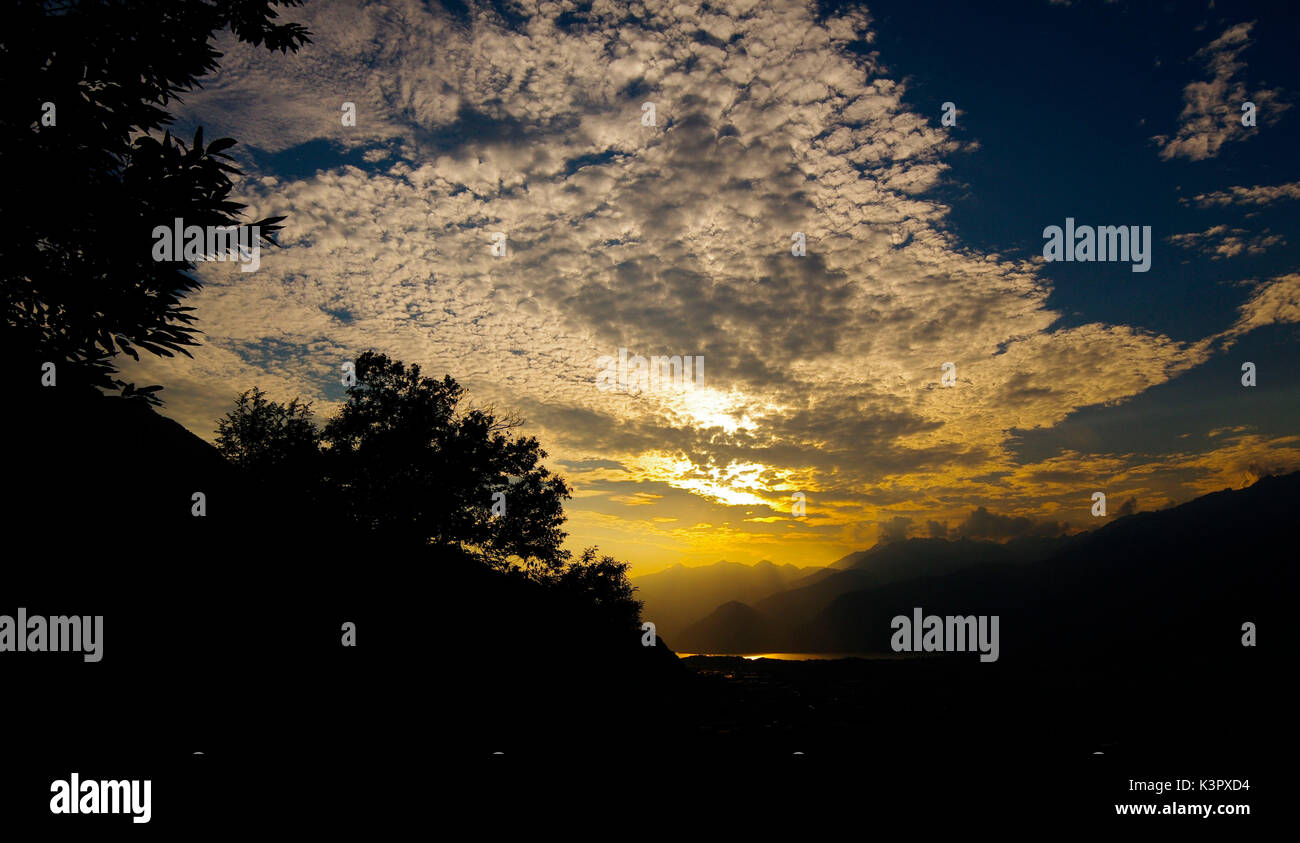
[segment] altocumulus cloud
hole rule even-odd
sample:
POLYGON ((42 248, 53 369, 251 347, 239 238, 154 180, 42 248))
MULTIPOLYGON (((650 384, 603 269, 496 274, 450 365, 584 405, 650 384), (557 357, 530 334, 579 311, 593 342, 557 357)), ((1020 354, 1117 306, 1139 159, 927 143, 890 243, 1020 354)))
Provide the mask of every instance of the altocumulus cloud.
MULTIPOLYGON (((1008 431, 1050 427, 1081 406, 1123 401, 1198 365, 1246 328, 1189 343, 1125 325, 1095 323, 1058 329, 1038 265, 971 250, 945 226, 949 208, 928 196, 963 143, 903 103, 905 87, 880 54, 848 46, 874 43, 871 19, 861 10, 820 18, 805 4, 734 1, 700 9, 670 2, 520 3, 509 21, 478 5, 459 15, 401 0, 382 4, 312 2, 296 16, 312 29, 316 43, 286 61, 228 42, 220 76, 187 99, 185 116, 231 132, 258 155, 290 155, 324 141, 364 153, 365 166, 329 165, 290 177, 269 165, 241 185, 253 214, 288 213, 282 244, 252 276, 210 264, 200 267, 208 286, 194 301, 209 343, 193 362, 147 361, 145 376, 168 385, 169 412, 204 435, 237 392, 258 382, 282 399, 299 393, 327 411, 339 397, 338 364, 371 347, 460 379, 478 400, 521 411, 554 456, 575 465, 603 459, 621 467, 574 478, 628 493, 611 475, 646 488, 688 490, 704 503, 788 514, 790 488, 814 493, 822 532, 876 514, 891 538, 906 535, 911 514, 933 514, 939 492, 948 515, 960 515, 989 494, 983 475, 1015 471, 998 493, 1008 508, 1043 496, 1030 467, 1014 465, 1008 431), (595 389, 596 359, 623 347, 645 354, 703 355, 704 387, 685 393, 628 394, 595 389), (956 361, 960 388, 937 388, 944 361, 956 361), (340 125, 343 101, 357 103, 357 127, 340 125), (493 232, 507 233, 507 257, 490 253, 493 232), (793 232, 807 235, 807 257, 790 255, 793 232), (642 102, 656 103, 657 126, 642 126, 642 102)), ((1260 288, 1243 321, 1294 320, 1291 277, 1260 288)), ((1068 453, 1059 458, 1089 477, 1133 468, 1068 453)), ((636 530, 667 539, 678 528, 638 520, 636 530)), ((1078 485, 1049 492, 1078 498, 1078 485)))

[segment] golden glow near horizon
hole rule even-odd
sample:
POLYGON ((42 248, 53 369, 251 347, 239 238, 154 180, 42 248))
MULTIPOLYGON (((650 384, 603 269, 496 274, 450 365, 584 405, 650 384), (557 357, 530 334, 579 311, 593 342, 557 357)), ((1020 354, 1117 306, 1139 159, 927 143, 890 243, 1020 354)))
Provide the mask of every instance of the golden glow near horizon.
MULTIPOLYGON (((943 190, 958 163, 980 155, 994 173, 1002 163, 974 125, 953 131, 911 97, 905 59, 860 8, 822 13, 815 3, 741 3, 743 12, 645 0, 646 14, 627 19, 618 4, 595 4, 582 27, 559 26, 554 15, 522 10, 523 27, 483 14, 461 25, 432 4, 393 18, 381 3, 364 9, 323 0, 299 11, 320 38, 288 65, 259 61, 249 45, 230 44, 219 89, 196 90, 179 109, 184 119, 218 116, 268 161, 287 150, 347 147, 238 184, 251 215, 287 214, 280 244, 253 274, 210 261, 198 269, 206 287, 187 299, 207 336, 192 358, 127 360, 123 379, 165 385, 166 412, 206 438, 237 394, 257 384, 280 402, 300 396, 324 416, 340 401, 339 363, 369 347, 462 383, 472 404, 519 416, 548 453, 546 465, 573 485, 565 526, 571 551, 594 545, 643 572, 679 562, 760 561, 818 566, 887 538, 957 534, 988 538, 1095 527, 1090 496, 1104 490, 1112 513, 1154 509, 1300 465, 1300 433, 1278 396, 1286 380, 1262 365, 1257 390, 1237 383, 1242 348, 1263 348, 1277 361, 1300 318, 1300 272, 1243 255, 1222 257, 1217 292, 1180 287, 1159 317, 1096 298, 1055 305, 1059 269, 1024 247, 1042 229, 1006 231, 998 251, 965 241, 943 190), (366 64, 369 90, 407 92, 399 109, 382 97, 346 132, 319 120, 323 81, 356 62, 366 64), (634 391, 599 381, 601 363, 641 355, 692 358, 704 366, 684 389, 634 391), (1165 317, 1230 297, 1234 304, 1183 322, 1165 317), (408 26, 440 34, 426 49, 403 36, 408 26), (267 120, 264 91, 274 91, 287 118, 267 120), (655 100, 659 123, 643 124, 645 99, 655 100), (509 249, 492 251, 494 232, 507 233, 509 249)), ((1187 253, 1190 269, 1158 252, 1148 274, 1098 263, 1096 291, 1196 277, 1210 259, 1187 253)), ((1230 204, 1238 193, 1228 182, 1205 185, 1230 204)), ((1168 185, 1138 180, 1115 186, 1145 191, 1168 185)), ((1160 119, 1176 122, 1180 103, 1168 102, 1160 119)), ((1173 192, 1163 198, 1168 214, 1182 207, 1173 192)), ((1262 181, 1242 195, 1277 193, 1262 181)))

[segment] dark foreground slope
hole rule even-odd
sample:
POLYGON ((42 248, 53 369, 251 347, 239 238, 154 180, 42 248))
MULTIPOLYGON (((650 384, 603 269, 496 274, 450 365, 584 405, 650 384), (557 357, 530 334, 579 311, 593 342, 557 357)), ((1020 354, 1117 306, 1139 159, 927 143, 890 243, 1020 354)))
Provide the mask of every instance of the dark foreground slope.
POLYGON ((205 443, 150 411, 114 400, 37 397, 5 420, 11 502, 3 514, 7 553, 0 574, 0 613, 103 614, 103 661, 88 664, 76 653, 0 653, 6 722, 24 724, 10 739, 10 748, 50 758, 92 746, 134 751, 177 747, 246 758, 327 753, 335 758, 520 753, 555 759, 803 752, 872 759, 1089 755, 1242 757, 1277 746, 1293 650, 1284 638, 1292 611, 1296 476, 1265 480, 1247 490, 1213 495, 1174 510, 1117 521, 1038 565, 994 565, 845 596, 826 612, 821 630, 838 650, 873 650, 893 616, 919 606, 929 613, 1002 613, 1000 659, 983 665, 973 653, 905 662, 778 663, 691 659, 688 672, 664 647, 642 648, 639 630, 612 628, 585 608, 526 581, 489 571, 454 553, 401 552, 322 517, 309 500, 251 490, 205 443), (1241 647, 1240 624, 1258 623, 1259 646, 1241 647), (357 647, 341 646, 342 624, 356 623, 357 647), (207 515, 191 516, 193 492, 207 494, 207 515))
POLYGON ((60 392, 56 387, 25 396, 5 417, 3 434, 12 447, 6 478, 11 501, 4 511, 5 560, 0 571, 0 615, 103 615, 102 661, 87 664, 79 653, 0 653, 6 694, 1 706, 10 721, 28 724, 15 739, 56 754, 58 746, 241 752, 266 750, 358 753, 520 750, 531 743, 633 749, 655 739, 683 709, 673 699, 689 690, 691 676, 664 646, 643 647, 640 629, 617 628, 582 601, 556 593, 522 577, 491 571, 457 551, 404 550, 387 546, 382 536, 355 534, 318 511, 310 498, 254 489, 210 446, 177 424, 132 401, 60 392), (342 646, 344 623, 356 624, 356 647, 342 646), (195 492, 205 495, 206 515, 193 515, 195 492))
POLYGON ((839 596, 797 637, 763 643, 778 650, 890 652, 891 619, 921 609, 925 615, 997 615, 1000 619, 999 659, 982 664, 977 653, 927 654, 902 660, 814 662, 788 662, 695 658, 686 660, 708 681, 745 704, 731 706, 723 728, 737 746, 760 741, 814 751, 901 758, 930 753, 938 758, 993 754, 1002 758, 1106 755, 1132 759, 1184 759, 1192 770, 1208 760, 1274 758, 1290 740, 1288 689, 1295 655, 1296 544, 1293 531, 1300 509, 1300 474, 1262 479, 1247 489, 1215 493, 1168 510, 1127 517, 1072 540, 1040 562, 978 565, 943 576, 900 581, 839 596), (1256 625, 1256 646, 1242 646, 1245 623, 1256 625))

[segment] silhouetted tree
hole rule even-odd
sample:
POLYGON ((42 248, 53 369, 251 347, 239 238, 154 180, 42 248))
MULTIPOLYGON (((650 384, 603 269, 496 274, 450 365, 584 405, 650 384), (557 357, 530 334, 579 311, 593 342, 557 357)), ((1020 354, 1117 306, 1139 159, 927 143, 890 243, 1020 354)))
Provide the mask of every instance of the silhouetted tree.
POLYGON ((404 544, 459 545, 495 567, 505 567, 513 557, 528 567, 558 567, 569 557, 562 547, 563 500, 570 496, 566 483, 539 464, 546 455, 535 439, 507 435, 518 423, 481 409, 459 409, 465 391, 450 377, 439 380, 422 376, 418 365, 407 365, 368 351, 356 360, 357 384, 347 389, 347 402, 324 427, 328 484, 339 497, 343 517, 360 528, 382 532, 390 540, 404 544))
POLYGON ((613 627, 631 630, 639 626, 642 602, 634 599, 635 588, 628 577, 629 564, 605 555, 597 558, 597 548, 590 547, 583 550, 578 559, 567 564, 550 575, 549 580, 562 592, 584 596, 613 627))
POLYGON ((239 395, 234 409, 218 422, 216 447, 229 462, 253 474, 266 477, 313 470, 312 462, 319 456, 320 434, 314 423, 310 403, 300 403, 296 397, 286 405, 267 399, 265 392, 255 387, 239 395))
POLYGON ((257 387, 240 395, 233 410, 218 422, 217 446, 226 459, 265 483, 272 483, 289 494, 273 501, 277 511, 292 510, 305 517, 316 507, 316 522, 349 536, 360 535, 366 548, 412 549, 432 546, 451 548, 489 566, 541 584, 572 607, 589 607, 607 628, 636 631, 641 608, 627 575, 628 565, 588 547, 575 561, 563 547, 563 500, 570 496, 566 483, 540 465, 546 455, 535 439, 509 435, 519 422, 482 409, 461 409, 465 391, 451 378, 435 379, 422 376, 420 368, 368 351, 356 359, 357 384, 348 388, 346 402, 318 433, 309 404, 275 402, 257 387))
MULTIPOLYGON (((228 27, 238 40, 287 53, 310 41, 307 30, 295 23, 276 23, 275 6, 300 6, 303 0, 10 0, 5 5, 5 35, 0 41, 0 81, 16 102, 0 111, 0 162, 5 184, 36 183, 17 200, 0 204, 0 305, 3 309, 5 358, 25 367, 49 360, 59 364, 60 386, 75 381, 137 394, 157 404, 153 388, 134 390, 117 378, 112 359, 121 352, 138 359, 138 349, 167 357, 197 343, 193 317, 181 300, 199 287, 191 262, 154 261, 152 229, 181 217, 186 225, 237 226, 245 206, 228 200, 236 170, 225 153, 236 141, 224 138, 204 146, 201 128, 188 146, 165 132, 160 139, 153 134, 174 121, 166 107, 219 65, 212 37, 228 27)), ((283 216, 256 221, 268 244, 283 216)))

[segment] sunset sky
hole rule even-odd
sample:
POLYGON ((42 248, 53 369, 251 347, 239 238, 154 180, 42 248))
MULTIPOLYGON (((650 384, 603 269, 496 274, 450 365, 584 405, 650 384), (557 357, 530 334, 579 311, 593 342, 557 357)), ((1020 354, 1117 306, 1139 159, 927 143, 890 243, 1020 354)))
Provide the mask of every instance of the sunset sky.
POLYGON ((199 266, 206 288, 190 299, 206 335, 193 357, 123 365, 125 379, 164 385, 165 412, 208 440, 237 393, 257 384, 281 401, 301 395, 325 415, 343 398, 340 365, 370 347, 463 383, 473 403, 519 415, 576 491, 567 508, 571 548, 595 544, 644 573, 678 562, 753 561, 820 565, 889 537, 938 535, 995 538, 1094 527, 1091 494, 1105 492, 1109 511, 1147 510, 1300 466, 1300 166, 1293 13, 1235 3, 1001 2, 996 15, 909 2, 813 5, 794 1, 526 3, 310 2, 286 15, 307 25, 314 37, 295 57, 223 41, 222 69, 180 105, 177 132, 234 137, 250 218, 287 214, 280 250, 263 252, 257 273, 216 262, 199 266), (1080 225, 1152 226, 1151 270, 1133 273, 1130 263, 1045 263, 1043 229, 1070 218, 1080 225), (597 389, 598 357, 628 354, 704 356, 704 381, 693 389, 636 394, 597 389), (1241 102, 1256 104, 1257 126, 1241 126, 1241 102), (1241 385, 1243 362, 1256 364, 1258 387, 1241 385), (492 255, 492 233, 507 233, 507 256, 492 255), (356 127, 341 125, 343 102, 356 103, 356 127), (943 363, 955 363, 956 386, 940 386, 943 363), (791 255, 793 233, 806 235, 807 256, 791 255), (955 103, 957 125, 942 126, 943 102, 955 103), (806 494, 806 516, 792 515, 793 492, 806 494), (656 126, 642 125, 644 102, 655 103, 656 126))

